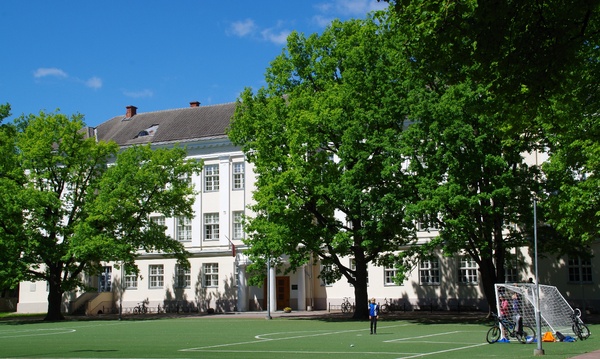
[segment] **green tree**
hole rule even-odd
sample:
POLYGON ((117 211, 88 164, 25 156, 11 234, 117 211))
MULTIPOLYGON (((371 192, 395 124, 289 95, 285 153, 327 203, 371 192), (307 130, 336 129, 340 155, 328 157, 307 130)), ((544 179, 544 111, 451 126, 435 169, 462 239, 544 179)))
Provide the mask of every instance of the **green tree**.
MULTIPOLYGON (((24 116, 16 120, 18 131, 15 146, 19 168, 23 169, 24 183, 17 191, 21 204, 22 234, 17 237, 1 237, 0 241, 17 246, 20 253, 18 264, 22 280, 47 281, 49 290, 46 320, 59 320, 63 318, 61 311, 64 293, 84 287, 82 274, 94 275, 103 261, 122 261, 128 268, 134 265, 135 255, 139 248, 170 253, 184 263, 186 252, 181 244, 165 235, 164 229, 149 220, 149 214, 156 212, 166 215, 190 215, 194 192, 186 177, 200 170, 200 163, 185 161, 185 151, 179 148, 153 151, 150 147, 130 147, 119 153, 118 145, 114 143, 97 142, 93 136, 87 136, 81 115, 66 116, 58 113, 41 113, 37 115, 24 116)), ((16 222, 2 218, 9 226, 16 222)))
POLYGON ((249 88, 242 94, 228 134, 234 143, 241 145, 258 176, 252 209, 257 215, 248 220, 248 253, 253 262, 249 270, 263 279, 267 259, 276 261, 285 255, 289 265, 288 270, 293 270, 315 258, 331 270, 320 273, 330 282, 344 277, 354 288, 356 308, 354 315, 358 319, 368 316, 367 267, 369 263, 392 265, 390 254, 414 238, 414 226, 405 216, 403 209, 414 197, 413 178, 402 172, 403 159, 397 146, 406 119, 406 104, 403 98, 407 85, 401 79, 401 64, 391 52, 383 17, 343 22, 335 21, 319 36, 315 34, 305 37, 298 33, 290 34, 285 51, 271 63, 266 76, 267 86, 254 94, 249 88))
POLYGON ((19 277, 18 265, 20 253, 16 245, 15 239, 22 237, 22 211, 19 199, 19 190, 24 183, 25 178, 17 160, 17 153, 15 149, 16 136, 17 134, 16 128, 12 123, 2 124, 2 121, 10 116, 10 104, 0 105, 0 203, 3 203, 0 207, 0 264, 0 290, 8 289, 18 287, 19 277))
POLYGON ((589 179, 594 163, 586 160, 595 150, 597 129, 591 130, 598 108, 598 13, 599 1, 572 2, 482 1, 473 0, 460 2, 407 0, 393 1, 398 49, 401 53, 400 58, 409 58, 412 64, 410 73, 413 83, 411 114, 416 123, 404 140, 414 136, 413 163, 419 173, 421 202, 410 208, 417 216, 442 216, 441 235, 427 247, 441 246, 447 254, 465 252, 479 263, 485 295, 490 300, 494 282, 503 281, 506 250, 524 243, 532 228, 531 205, 534 191, 543 201, 541 217, 554 227, 543 226, 543 238, 547 250, 560 253, 570 250, 586 251, 577 237, 597 235, 597 217, 581 215, 592 212, 597 183, 589 179), (538 168, 528 166, 520 158, 522 154, 537 150, 549 153, 551 166, 547 164, 548 189, 542 190, 543 181, 538 168), (502 239, 500 229, 503 223, 518 223, 520 230, 502 239), (545 201, 548 192, 558 194, 545 201))

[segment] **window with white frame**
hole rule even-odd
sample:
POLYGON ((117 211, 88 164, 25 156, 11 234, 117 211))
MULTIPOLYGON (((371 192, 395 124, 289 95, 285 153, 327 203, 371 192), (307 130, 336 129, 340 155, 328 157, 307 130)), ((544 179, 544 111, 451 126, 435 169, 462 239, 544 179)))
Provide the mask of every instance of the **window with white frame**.
POLYGON ((517 256, 511 255, 510 258, 506 258, 504 265, 505 283, 519 283, 518 266, 518 261, 516 257, 517 256))
POLYGON ((234 162, 233 165, 233 189, 235 190, 244 189, 245 173, 245 166, 244 162, 234 162))
POLYGON ((191 220, 190 218, 182 217, 177 217, 176 222, 177 220, 177 228, 176 237, 178 241, 183 242, 187 242, 192 240, 192 227, 191 220))
POLYGON ((384 269, 384 285, 387 286, 396 286, 398 285, 394 280, 396 276, 397 272, 396 268, 394 267, 385 266, 384 269))
POLYGON ((205 233, 204 240, 219 240, 219 213, 204 213, 204 235, 205 233))
MULTIPOLYGON (((354 258, 351 258, 350 261, 350 269, 355 272, 356 270, 356 262, 354 258)), ((367 287, 369 284, 368 269, 367 271, 366 281, 367 287)), ((355 277, 357 276, 353 275, 354 278, 357 278, 355 277)))
POLYGON ((124 276, 124 280, 125 288, 128 289, 137 289, 138 285, 138 277, 136 273, 132 273, 130 274, 126 273, 124 276))
POLYGON ((331 264, 326 264, 328 265, 321 265, 321 274, 320 276, 321 286, 324 286, 328 287, 332 286, 332 283, 330 283, 327 281, 326 274, 331 272, 333 267, 332 266, 331 264))
POLYGON ((161 265, 149 265, 149 287, 152 288, 162 288, 164 285, 164 267, 161 263, 161 265))
POLYGON ((218 263, 207 263, 203 264, 203 283, 205 287, 218 287, 218 263))
POLYGON ((211 192, 219 190, 219 165, 218 164, 214 165, 206 165, 204 168, 204 175, 205 173, 204 182, 205 186, 204 187, 206 192, 211 192))
POLYGON ((418 226, 418 231, 435 231, 439 230, 438 221, 440 216, 436 215, 426 215, 419 221, 418 226))
POLYGON ((591 260, 587 259, 583 259, 579 257, 574 258, 568 258, 568 279, 570 283, 592 283, 592 271, 591 260))
POLYGON ((155 216, 151 216, 150 219, 152 222, 156 224, 161 226, 165 226, 165 216, 161 215, 157 215, 155 216))
POLYGON ((190 268, 185 268, 179 265, 176 265, 175 272, 175 287, 178 288, 190 288, 191 286, 191 273, 190 268))
POLYGON ((475 261, 471 258, 467 256, 464 256, 460 258, 459 278, 459 282, 465 284, 470 284, 477 283, 478 281, 477 269, 477 265, 475 261))
POLYGON ((234 211, 233 214, 233 239, 243 239, 244 235, 243 228, 243 211, 234 211))
POLYGON ((440 284, 440 269, 439 260, 436 258, 429 258, 420 261, 419 266, 420 285, 435 285, 440 284))

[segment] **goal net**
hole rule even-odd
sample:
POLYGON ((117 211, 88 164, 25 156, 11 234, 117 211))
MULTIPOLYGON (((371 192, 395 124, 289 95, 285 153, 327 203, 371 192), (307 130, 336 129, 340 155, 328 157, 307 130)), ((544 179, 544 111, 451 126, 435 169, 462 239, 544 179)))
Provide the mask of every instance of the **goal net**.
MULTIPOLYGON (((496 302, 498 310, 498 315, 505 315, 514 321, 520 316, 524 324, 536 329, 536 316, 535 312, 536 300, 536 285, 529 283, 517 284, 495 284, 495 288, 496 302), (508 302, 508 305, 503 314, 502 303, 505 298, 508 302)), ((558 331, 565 335, 569 335, 574 336, 571 316, 573 309, 568 303, 556 287, 547 285, 539 285, 540 320, 541 332, 537 334, 538 338, 542 337, 543 333, 550 331, 554 334, 558 331)))

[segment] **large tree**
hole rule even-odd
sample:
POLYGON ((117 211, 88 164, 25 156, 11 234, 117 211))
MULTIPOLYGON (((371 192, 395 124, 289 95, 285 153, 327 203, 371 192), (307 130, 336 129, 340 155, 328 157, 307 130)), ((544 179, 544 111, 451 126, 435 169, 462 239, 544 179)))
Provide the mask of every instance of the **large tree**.
MULTIPOLYGON (((103 261, 118 261, 132 269, 136 253, 140 248, 173 254, 185 265, 186 253, 182 245, 165 234, 165 229, 149 220, 149 214, 156 212, 169 216, 176 215, 190 216, 194 190, 189 185, 188 176, 199 171, 201 164, 185 160, 185 151, 181 148, 153 150, 148 146, 132 147, 119 152, 118 144, 95 141, 94 136, 88 136, 81 115, 66 116, 61 113, 41 113, 37 115, 23 116, 16 120, 17 133, 14 148, 17 165, 23 171, 15 177, 25 179, 22 183, 16 180, 11 183, 20 208, 17 218, 1 218, 2 227, 21 225, 20 231, 10 236, 0 235, 0 243, 18 249, 19 261, 11 263, 20 275, 18 280, 47 281, 49 290, 46 320, 59 320, 63 318, 61 311, 65 293, 84 287, 83 274, 96 274, 103 261)), ((3 197, 12 195, 2 192, 3 197)))
POLYGON ((257 215, 249 220, 248 254, 253 261, 250 270, 264 276, 266 260, 276 260, 285 256, 290 271, 317 257, 328 270, 321 273, 329 282, 344 277, 353 286, 356 306, 355 319, 368 316, 367 269, 368 263, 389 264, 390 254, 413 239, 413 224, 406 218, 403 210, 414 197, 412 177, 404 174, 398 143, 407 113, 402 94, 407 93, 401 70, 403 65, 389 49, 390 43, 381 19, 369 18, 344 22, 334 21, 320 36, 315 34, 306 37, 298 33, 292 33, 282 54, 275 59, 267 71, 267 86, 254 93, 248 89, 242 94, 228 134, 233 142, 241 145, 258 176, 252 209, 257 215))
POLYGON ((411 116, 417 122, 406 138, 413 137, 413 164, 419 172, 421 202, 411 208, 415 214, 435 216, 441 213, 441 235, 429 247, 444 247, 444 253, 467 253, 479 264, 486 296, 491 299, 493 283, 504 281, 504 264, 508 249, 523 243, 532 230, 531 205, 534 195, 540 198, 547 213, 541 215, 554 227, 543 226, 543 242, 554 244, 543 247, 556 253, 586 251, 579 238, 597 235, 597 217, 589 216, 597 206, 591 194, 598 189, 596 181, 580 181, 592 172, 597 130, 593 125, 598 109, 598 43, 598 1, 571 2, 555 1, 461 1, 394 1, 397 44, 403 58, 411 58, 411 75, 416 86, 412 94, 411 116), (537 150, 550 154, 552 166, 547 167, 548 189, 543 192, 544 177, 539 175, 539 169, 523 162, 521 154, 537 150), (501 237, 502 223, 518 223, 520 231, 501 237), (548 193, 555 193, 548 201, 543 201, 548 193))

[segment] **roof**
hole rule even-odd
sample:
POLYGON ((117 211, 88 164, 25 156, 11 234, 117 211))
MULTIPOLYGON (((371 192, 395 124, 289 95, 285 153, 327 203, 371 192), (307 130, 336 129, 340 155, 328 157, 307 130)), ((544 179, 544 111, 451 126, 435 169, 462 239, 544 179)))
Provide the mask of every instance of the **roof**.
POLYGON ((128 118, 124 115, 114 117, 96 127, 96 133, 97 139, 107 141, 112 140, 121 146, 137 144, 173 142, 183 142, 200 139, 226 136, 226 130, 229 125, 235 109, 236 103, 227 103, 227 104, 193 107, 134 114, 132 117, 128 118))

